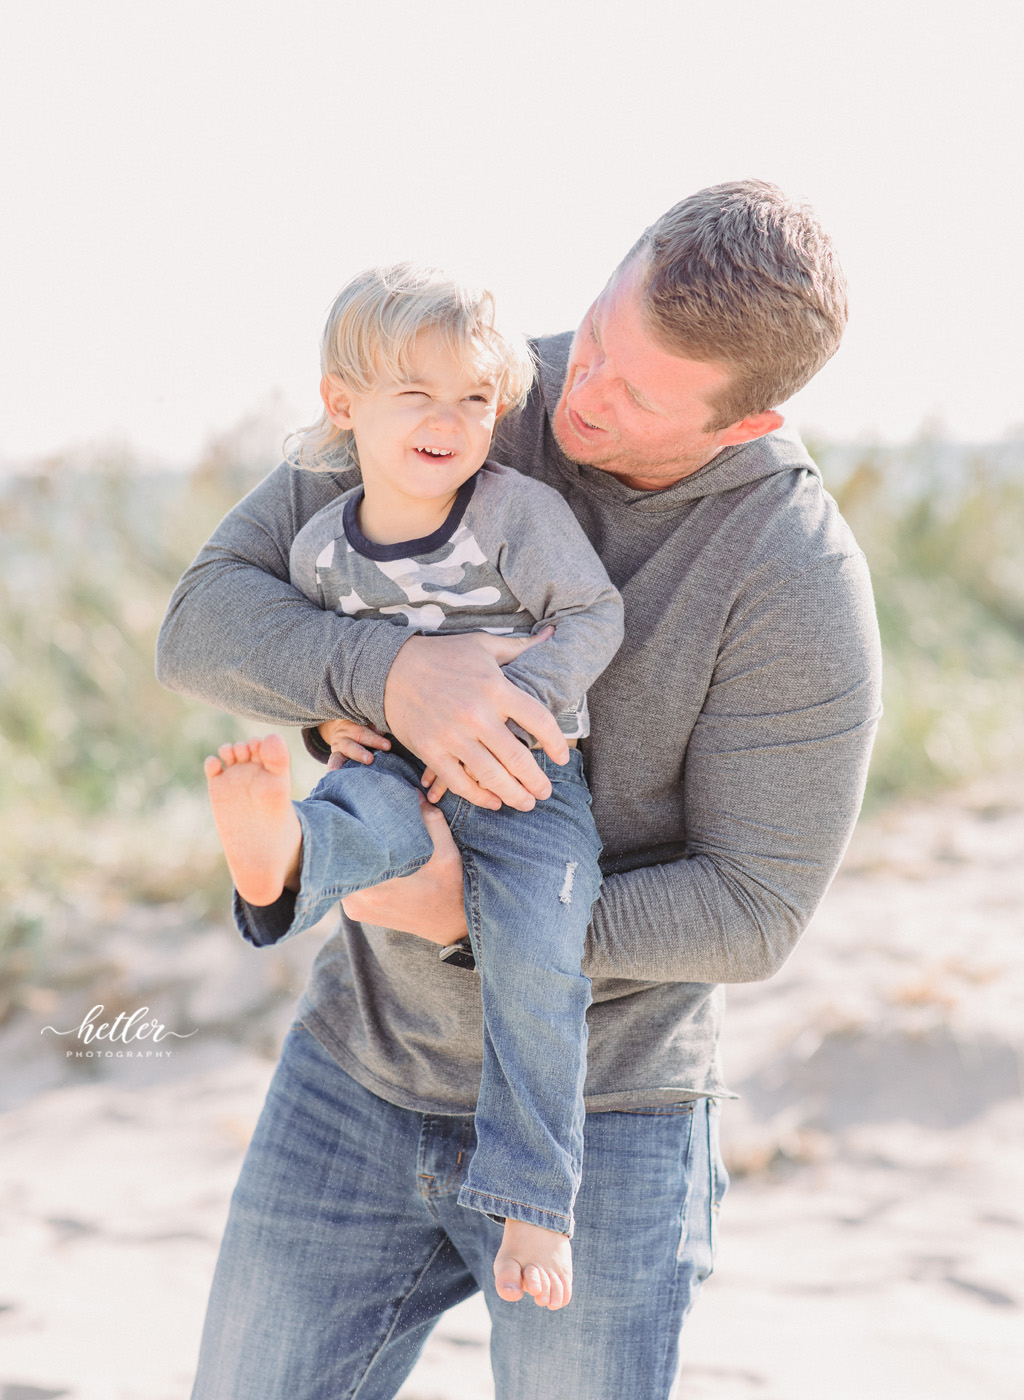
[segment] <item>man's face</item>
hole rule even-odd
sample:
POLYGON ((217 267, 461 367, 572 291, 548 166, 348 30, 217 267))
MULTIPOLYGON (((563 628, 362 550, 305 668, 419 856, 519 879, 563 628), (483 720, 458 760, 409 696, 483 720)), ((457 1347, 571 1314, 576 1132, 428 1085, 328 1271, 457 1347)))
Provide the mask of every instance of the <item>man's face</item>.
MULTIPOLYGON (((557 442, 570 460, 609 472, 637 489, 661 489, 697 470, 726 445, 760 435, 753 431, 736 438, 736 426, 710 433, 705 426, 714 420, 709 401, 729 380, 729 371, 721 364, 686 359, 669 353, 654 342, 642 321, 637 269, 632 263, 615 275, 585 316, 572 344, 565 385, 552 423, 557 442)), ((767 432, 783 420, 771 414, 773 421, 767 432)))

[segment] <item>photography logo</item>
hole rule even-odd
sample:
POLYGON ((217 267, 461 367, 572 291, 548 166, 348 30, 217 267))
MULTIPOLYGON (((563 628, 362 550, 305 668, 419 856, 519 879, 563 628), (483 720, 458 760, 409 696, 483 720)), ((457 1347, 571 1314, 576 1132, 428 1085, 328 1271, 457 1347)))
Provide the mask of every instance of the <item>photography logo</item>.
POLYGON ((185 1033, 170 1030, 155 1018, 147 1020, 150 1015, 150 1007, 144 1006, 131 1013, 120 1012, 112 1022, 95 1023, 104 1012, 104 1004, 97 1004, 89 1011, 78 1026, 63 1031, 49 1025, 42 1028, 40 1034, 50 1032, 58 1036, 75 1036, 81 1048, 66 1050, 66 1058, 135 1058, 146 1059, 170 1057, 173 1048, 159 1044, 167 1037, 186 1039, 198 1033, 198 1029, 185 1033))

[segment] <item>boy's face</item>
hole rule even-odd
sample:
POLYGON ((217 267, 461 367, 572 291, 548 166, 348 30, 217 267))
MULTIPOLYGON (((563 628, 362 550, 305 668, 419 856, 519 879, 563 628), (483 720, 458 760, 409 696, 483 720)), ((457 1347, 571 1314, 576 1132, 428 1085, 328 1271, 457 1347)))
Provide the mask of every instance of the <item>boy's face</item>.
POLYGON ((325 378, 321 389, 328 415, 335 425, 354 432, 364 483, 416 501, 442 500, 453 495, 461 484, 474 474, 486 459, 498 411, 496 391, 485 364, 468 364, 444 344, 438 332, 429 329, 419 333, 412 345, 410 379, 400 382, 385 376, 368 394, 352 393, 340 380, 325 378))

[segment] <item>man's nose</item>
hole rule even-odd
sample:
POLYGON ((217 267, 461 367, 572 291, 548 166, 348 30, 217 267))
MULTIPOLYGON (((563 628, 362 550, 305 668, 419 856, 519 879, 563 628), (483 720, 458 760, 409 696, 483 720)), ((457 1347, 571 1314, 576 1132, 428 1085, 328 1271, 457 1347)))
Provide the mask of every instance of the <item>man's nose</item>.
POLYGON ((597 412, 604 404, 606 385, 603 360, 597 355, 591 357, 584 363, 573 366, 573 378, 567 398, 573 408, 582 414, 586 408, 597 412))

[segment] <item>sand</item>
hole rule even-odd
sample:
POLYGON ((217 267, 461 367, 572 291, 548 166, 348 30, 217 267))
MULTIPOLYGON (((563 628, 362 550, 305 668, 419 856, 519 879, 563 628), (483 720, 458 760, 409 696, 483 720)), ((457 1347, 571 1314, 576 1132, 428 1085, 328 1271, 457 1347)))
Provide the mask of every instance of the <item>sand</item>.
MULTIPOLYGON (((1024 1023, 1024 782, 1005 780, 890 811, 862 825, 836 882, 793 958, 772 982, 732 988, 725 1042, 727 1073, 743 1099, 724 1110, 725 1148, 734 1179, 723 1213, 717 1268, 686 1328, 679 1397, 695 1400, 1014 1400, 1024 1394, 1024 1117, 1020 1065, 1024 1023)), ((316 940, 258 955, 177 905, 158 910, 120 910, 100 946, 87 929, 58 986, 40 987, 0 1036, 4 1112, 0 1118, 0 1400, 187 1400, 208 1286, 229 1196, 297 992, 316 940), (127 1012, 146 1000, 166 1026, 200 1033, 175 1044, 170 1059, 67 1062, 63 1042, 40 1027, 76 1025, 93 1000, 127 1012)), ((485 1400, 493 1394, 487 1362, 487 1314, 478 1297, 445 1316, 401 1393, 402 1400, 485 1400)))

